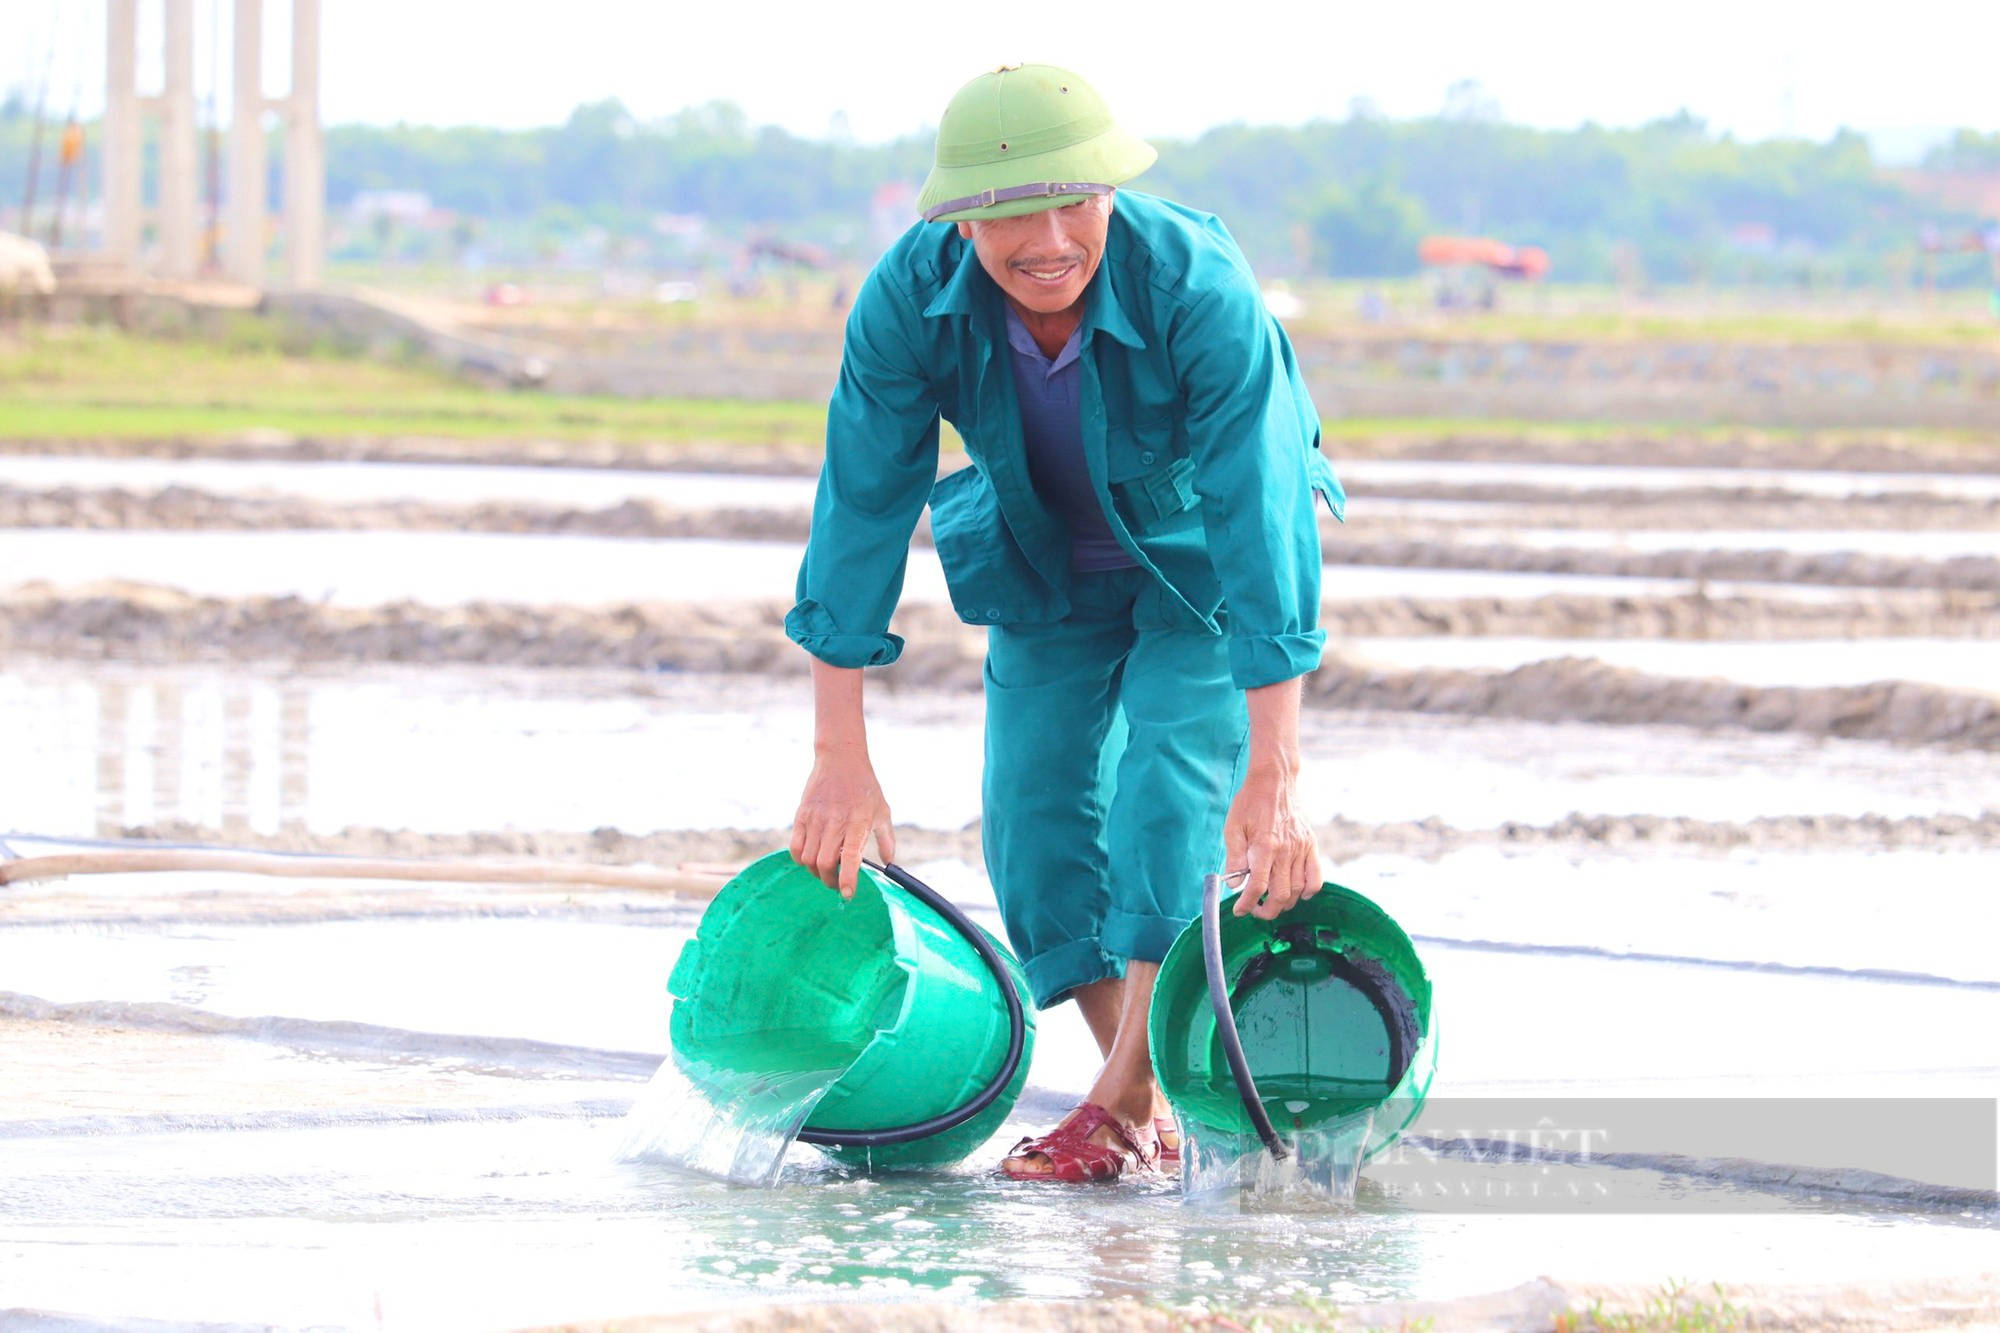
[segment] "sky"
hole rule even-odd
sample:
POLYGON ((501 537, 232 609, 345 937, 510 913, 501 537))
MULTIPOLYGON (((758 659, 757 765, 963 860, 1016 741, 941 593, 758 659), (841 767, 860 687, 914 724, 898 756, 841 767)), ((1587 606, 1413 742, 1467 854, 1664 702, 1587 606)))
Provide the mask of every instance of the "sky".
MULTIPOLYGON (((326 123, 479 124, 511 128, 558 123, 579 103, 618 97, 643 121, 716 99, 737 102, 753 119, 815 138, 841 131, 871 142, 930 127, 956 86, 999 63, 1027 60, 1064 64, 1092 80, 1128 127, 1151 137, 1187 137, 1221 123, 1294 124, 1344 116, 1359 98, 1398 118, 1436 112, 1453 82, 1477 80, 1508 120, 1551 128, 1638 124, 1686 109, 1738 137, 1827 136, 1844 126, 1913 145, 1951 125, 2000 130, 2000 2, 1944 0, 1894 6, 1823 0, 1685 0, 1653 5, 1537 0, 1406 3, 1114 0, 1038 4, 643 0, 323 0, 322 112, 326 123)), ((13 25, 0 57, 0 83, 36 94, 45 77, 57 114, 102 103, 103 0, 4 0, 13 25)), ((290 3, 266 0, 267 92, 285 91, 290 3)), ((235 0, 196 0, 198 86, 207 87, 214 28, 226 29, 235 0)), ((140 0, 142 88, 158 85, 161 0, 140 0)))

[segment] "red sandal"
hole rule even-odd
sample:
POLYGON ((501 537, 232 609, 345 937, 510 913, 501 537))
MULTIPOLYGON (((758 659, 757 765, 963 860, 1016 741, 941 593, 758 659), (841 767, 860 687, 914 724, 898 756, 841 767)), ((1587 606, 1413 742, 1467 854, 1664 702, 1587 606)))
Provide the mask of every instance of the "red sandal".
POLYGON ((1178 1134, 1178 1127, 1174 1119, 1169 1117, 1155 1118, 1154 1124, 1157 1146, 1154 1165, 1163 1170, 1178 1167, 1181 1161, 1181 1147, 1179 1143, 1169 1144, 1164 1136, 1169 1133, 1178 1134))
POLYGON ((1003 1160, 1002 1171, 1012 1179, 1080 1183, 1117 1180, 1130 1159, 1143 1167, 1151 1164, 1152 1156, 1135 1141, 1124 1124, 1098 1104, 1083 1102, 1049 1134, 1021 1139, 1007 1155, 1009 1160, 1032 1153, 1047 1156, 1052 1168, 1046 1172, 1027 1172, 1016 1169, 1003 1160), (1113 1130, 1116 1142, 1112 1145, 1099 1144, 1090 1137, 1106 1125, 1113 1130))

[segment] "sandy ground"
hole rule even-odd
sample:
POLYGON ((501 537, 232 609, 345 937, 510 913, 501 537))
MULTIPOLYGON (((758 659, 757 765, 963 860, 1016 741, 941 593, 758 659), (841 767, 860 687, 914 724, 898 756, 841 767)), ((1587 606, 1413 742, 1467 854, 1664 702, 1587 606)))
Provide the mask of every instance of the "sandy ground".
MULTIPOLYGON (((528 666, 606 666, 706 672, 796 672, 798 651, 779 632, 781 605, 521 608, 482 605, 443 610, 406 603, 369 610, 343 610, 294 598, 206 599, 127 585, 80 594, 33 586, 0 596, 0 648, 51 657, 203 660, 476 663, 528 666)), ((1396 669, 1331 652, 1307 683, 1307 700, 1315 706, 1512 718, 1716 727, 1990 748, 2000 745, 2000 696, 1905 682, 1810 688, 1743 685, 1724 680, 1653 676, 1589 659, 1581 648, 1578 657, 1536 662, 1503 673, 1448 668, 1396 669)), ((881 673, 886 686, 979 689, 983 638, 938 608, 910 607, 897 622, 911 642, 899 663, 881 673)), ((1962 623, 1951 602, 1939 601, 1923 623, 1962 623)), ((1878 606, 1878 623, 1912 622, 1909 610, 1878 606)), ((1983 599, 1974 598, 1979 620, 1988 616, 1983 599)))
MULTIPOLYGON (((638 538, 717 538, 803 542, 810 523, 805 511, 751 509, 683 510, 640 499, 593 511, 498 503, 452 506, 403 501, 334 505, 301 498, 222 496, 177 488, 155 494, 63 488, 35 493, 0 485, 0 527, 236 531, 341 530, 465 531, 638 538)), ((1325 517, 1324 547, 1329 565, 1796 583, 1851 587, 1928 588, 2000 592, 2000 558, 1973 555, 1927 560, 1857 551, 1815 552, 1711 549, 1652 551, 1530 547, 1452 540, 1452 524, 1433 522, 1371 521, 1364 530, 1345 531, 1325 517)), ((1590 528, 1592 517, 1608 530, 1653 526, 1686 527, 1675 519, 1687 511, 1702 515, 1701 526, 1720 530, 1846 527, 1848 514, 1869 515, 1863 530, 1957 529, 2000 527, 2000 506, 1877 500, 1864 504, 1799 503, 1646 505, 1652 524, 1627 522, 1614 504, 1590 509, 1503 507, 1480 520, 1489 529, 1590 528)), ((920 522, 915 540, 928 544, 928 527, 920 522)))
POLYGON ((385 1053, 306 1051, 241 1037, 158 1030, 89 1021, 91 1014, 58 1011, 54 1018, 34 1019, 0 1015, 0 1048, 5 1048, 8 1078, 0 1090, 0 1121, 18 1134, 22 1122, 128 1115, 142 1109, 147 1116, 246 1116, 261 1112, 299 1114, 449 1107, 476 1108, 536 1101, 569 1102, 606 1092, 630 1096, 630 1086, 597 1080, 539 1078, 523 1070, 487 1071, 458 1062, 415 1061, 385 1053))
MULTIPOLYGON (((1491 829, 1456 828, 1438 819, 1379 824, 1337 820, 1316 827, 1325 854, 1343 861, 1380 854, 1434 858, 1475 847, 1604 849, 1691 848, 1707 851, 1839 849, 1859 852, 1904 849, 1945 851, 2000 848, 2000 810, 1976 817, 1788 816, 1725 822, 1647 815, 1574 814, 1549 824, 1506 823, 1491 829)), ((788 828, 724 828, 631 834, 619 831, 514 830, 460 834, 352 827, 328 834, 296 828, 270 833, 175 822, 125 827, 120 835, 141 842, 230 844, 273 851, 423 858, 508 857, 615 864, 741 864, 789 841, 788 828)), ((0 921, 188 916, 198 919, 230 919, 241 910, 225 898, 193 902, 174 889, 83 903, 66 894, 18 892, 0 903, 0 921)), ((315 919, 414 911, 408 891, 352 888, 298 891, 267 910, 315 919)), ((981 832, 976 824, 957 830, 899 828, 899 854, 907 861, 978 860, 981 832)), ((558 909, 576 894, 518 890, 504 900, 513 911, 558 909)), ((431 910, 463 910, 476 892, 453 898, 437 886, 423 900, 431 910)), ((496 890, 477 890, 476 899, 493 911, 496 890)), ((633 905, 659 905, 658 897, 631 897, 633 905)), ((578 890, 596 896, 618 891, 578 890)))
MULTIPOLYGON (((1610 438, 1582 439, 1561 431, 1385 428, 1379 432, 1341 440, 1334 452, 1341 457, 1461 460, 1570 464, 1813 469, 1876 472, 1992 472, 1992 439, 1956 435, 1742 430, 1696 434, 1635 429, 1610 438)), ((301 437, 278 431, 257 431, 226 439, 151 438, 50 440, 0 439, 0 450, 17 453, 139 457, 283 458, 309 460, 468 462, 803 475, 818 471, 820 453, 816 445, 770 446, 452 439, 429 437, 301 437)))
POLYGON ((1871 1330, 2000 1329, 2000 1272, 1960 1279, 1813 1287, 1747 1287, 1684 1290, 1603 1285, 1543 1277, 1506 1291, 1455 1300, 1398 1302, 1347 1307, 1226 1307, 1206 1312, 1168 1311, 1137 1302, 1011 1303, 1004 1306, 815 1306, 630 1319, 558 1327, 568 1333, 717 1333, 735 1329, 777 1333, 943 1333, 955 1330, 1033 1330, 1044 1333, 1105 1329, 1114 1333, 1243 1333, 1258 1329, 1431 1330, 1436 1333, 1573 1333, 1599 1329, 1648 1329, 1871 1330))
MULTIPOLYGON (((1389 514, 1340 533, 1330 557, 1350 564, 1803 584, 1838 594, 1388 599, 1328 604, 1331 636, 1515 635, 1577 639, 1578 656, 1501 671, 1391 667, 1335 650, 1307 686, 1312 708, 1790 734, 1814 745, 1859 738, 1933 749, 2000 750, 2000 695, 1901 682, 1810 689, 1648 675, 1588 659, 1590 638, 1781 640, 1899 636, 2000 638, 2000 560, 1718 549, 1652 552, 1466 544, 1448 520, 1389 514)), ((252 1122, 265 1113, 372 1117, 562 1106, 626 1086, 556 1046, 482 1063, 477 1041, 444 1053, 395 1049, 393 1037, 354 1023, 225 1018, 191 1004, 54 1004, 0 994, 0 1040, 11 1075, 0 1089, 0 1119, 15 1126, 149 1114, 252 1122)), ((52 660, 298 664, 398 663, 796 673, 797 652, 778 631, 783 603, 339 608, 296 598, 211 598, 120 582, 92 587, 0 588, 0 653, 52 660)), ((1948 1280, 1673 1292, 1542 1279, 1482 1297, 1358 1307, 1167 1310, 1135 1302, 790 1305, 574 1325, 591 1329, 1324 1328, 1569 1329, 1597 1327, 2000 1328, 2000 1272, 1948 1280)), ((526 504, 333 503, 295 497, 0 487, 0 526, 182 530, 411 529, 660 538, 722 536, 796 542, 806 519, 793 509, 684 510, 641 500, 593 510, 526 504)), ((1977 815, 1802 815, 1717 821, 1636 813, 1459 829, 1446 816, 1380 824, 1335 819, 1317 831, 1345 859, 1380 853, 1436 857, 1473 848, 1698 852, 1989 851, 2000 846, 2000 810, 1977 815)), ((445 916, 692 915, 699 903, 651 894, 569 890, 305 886, 255 895, 193 891, 169 882, 95 892, 49 883, 0 894, 0 925, 88 931, 128 922, 190 930, 248 920, 294 924, 445 916)), ((1408 501, 1485 501, 1494 527, 1565 530, 2000 531, 2000 502, 1912 494, 1855 501, 1764 491, 1590 489, 1571 499, 1528 485, 1415 483, 1376 491, 1408 501)), ((1354 457, 1974 473, 1993 469, 1991 441, 1653 433, 1604 440, 1389 434, 1341 446, 1354 457)), ((714 828, 666 833, 529 829, 424 833, 376 827, 266 833, 159 821, 121 830, 136 839, 414 857, 510 856, 657 864, 741 861, 787 841, 784 828, 714 828)), ((322 441, 267 435, 225 442, 0 442, 0 451, 127 456, 444 461, 809 474, 816 450, 390 440, 322 441)), ((976 690, 981 639, 941 606, 911 605, 898 620, 912 645, 886 687, 976 690)), ((902 860, 978 860, 979 828, 902 830, 902 860)), ((132 1327, 139 1325, 0 1310, 0 1328, 132 1327)))

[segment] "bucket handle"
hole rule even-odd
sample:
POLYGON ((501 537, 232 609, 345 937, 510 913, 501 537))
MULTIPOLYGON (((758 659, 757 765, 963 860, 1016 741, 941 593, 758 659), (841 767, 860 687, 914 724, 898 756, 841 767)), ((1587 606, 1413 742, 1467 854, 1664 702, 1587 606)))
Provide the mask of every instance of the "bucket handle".
POLYGON ((1211 873, 1203 879, 1202 930, 1204 966, 1217 1033, 1239 1094, 1257 1133, 1275 1161, 1285 1160, 1289 1155, 1272 1124, 1259 1095, 1241 1043, 1230 1000, 1221 947, 1220 928, 1220 899, 1225 876, 1211 873))
POLYGON ((898 865, 863 861, 938 914, 969 943, 994 976, 1009 1014, 1009 1042, 1006 1055, 996 1073, 979 1093, 954 1110, 915 1123, 887 1129, 862 1131, 802 1129, 796 1137, 799 1141, 819 1146, 875 1148, 902 1144, 939 1134, 971 1120, 1001 1096, 1019 1068, 1025 1045, 1025 1012, 1013 977, 987 937, 957 907, 898 865))

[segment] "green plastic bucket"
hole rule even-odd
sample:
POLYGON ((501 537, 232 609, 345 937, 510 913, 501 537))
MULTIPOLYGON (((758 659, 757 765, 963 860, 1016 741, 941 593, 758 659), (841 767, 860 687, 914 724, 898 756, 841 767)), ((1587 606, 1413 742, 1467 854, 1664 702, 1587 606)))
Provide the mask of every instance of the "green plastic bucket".
MULTIPOLYGON (((1373 1157, 1390 1144, 1421 1110, 1437 1061, 1431 986, 1412 942, 1388 914, 1357 892, 1329 883, 1315 896, 1270 921, 1233 915, 1234 894, 1221 902, 1221 937, 1224 971, 1241 1044, 1266 1113, 1280 1136, 1324 1128, 1371 1110, 1376 1114, 1363 1157, 1373 1157)), ((1211 1003, 1203 956, 1201 920, 1183 930, 1161 964, 1148 1021, 1155 1074, 1187 1131, 1199 1138, 1256 1140, 1257 1131, 1231 1075, 1211 1003)))
MULTIPOLYGON (((671 972, 673 1056, 690 1078, 729 1093, 751 1079, 814 1070, 843 1070, 806 1116, 807 1130, 872 1131, 908 1125, 952 1112, 979 1094, 1004 1065, 1012 1031, 997 980, 972 945, 933 910, 874 870, 864 868, 853 900, 845 901, 782 851, 757 860, 730 881, 711 904, 671 972)), ((1024 1045, 1018 1068, 1000 1096, 977 1115, 954 1128, 901 1145, 823 1148, 841 1159, 874 1167, 932 1167, 964 1158, 998 1130, 1026 1082, 1034 1036, 1033 1006, 1024 1004, 1024 1045)), ((1022 997, 1028 994, 1026 979, 1013 956, 993 940, 1022 997)))

